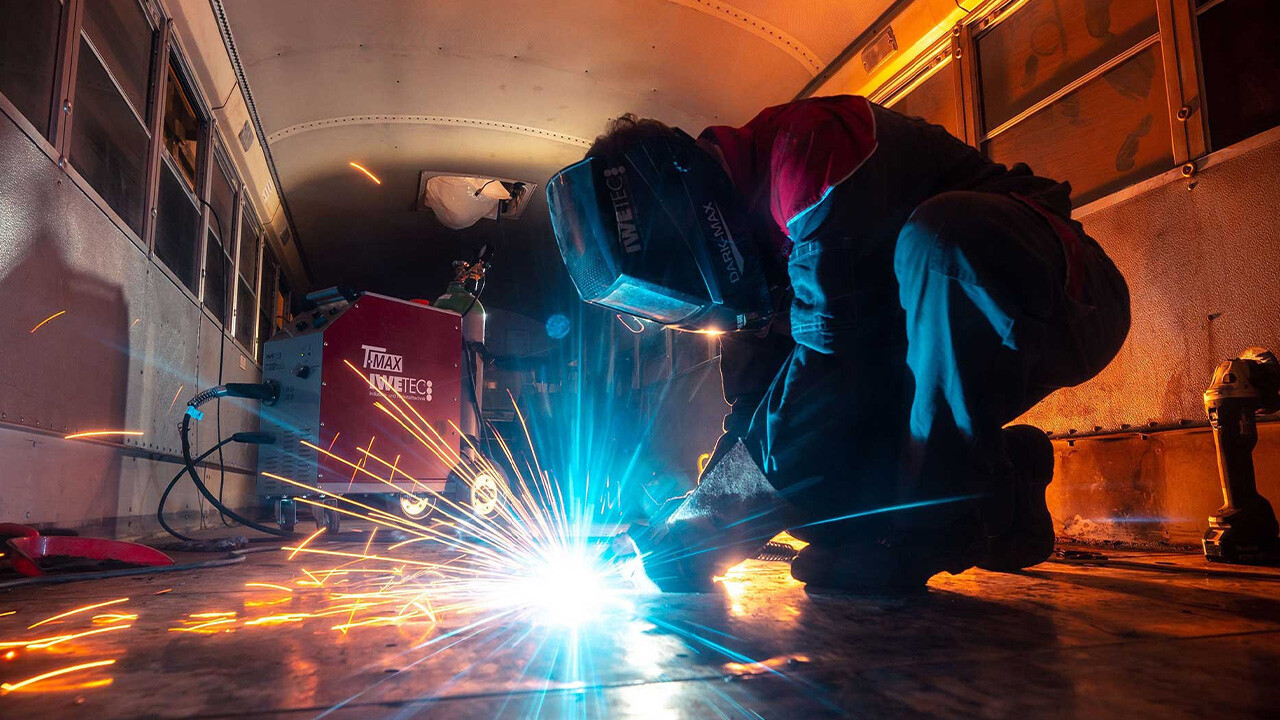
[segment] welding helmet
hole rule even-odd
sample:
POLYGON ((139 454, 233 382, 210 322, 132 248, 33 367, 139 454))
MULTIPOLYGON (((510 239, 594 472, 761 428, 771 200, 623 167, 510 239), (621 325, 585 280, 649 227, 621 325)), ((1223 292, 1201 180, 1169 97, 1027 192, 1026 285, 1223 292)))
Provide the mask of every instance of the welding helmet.
POLYGON ((586 302, 686 330, 729 331, 762 325, 771 313, 769 289, 755 243, 746 230, 746 216, 726 171, 688 135, 677 129, 672 137, 651 138, 635 143, 618 157, 591 156, 560 171, 548 182, 547 195, 553 228, 563 260, 580 297, 586 302))

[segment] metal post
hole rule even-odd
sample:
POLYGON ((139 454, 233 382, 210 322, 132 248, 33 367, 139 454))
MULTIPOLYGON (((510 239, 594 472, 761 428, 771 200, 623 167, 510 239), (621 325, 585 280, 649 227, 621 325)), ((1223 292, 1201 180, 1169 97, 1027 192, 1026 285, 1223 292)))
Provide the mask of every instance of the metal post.
POLYGON ((83 0, 66 0, 62 9, 60 33, 58 43, 54 90, 47 125, 41 130, 47 130, 49 139, 59 156, 58 165, 64 168, 70 130, 71 114, 74 107, 75 78, 78 60, 79 43, 83 14, 83 0))
POLYGON ((172 33, 172 20, 162 19, 159 23, 158 36, 154 44, 151 80, 152 96, 147 119, 149 130, 152 134, 147 163, 146 207, 150 210, 145 213, 142 240, 150 257, 154 255, 155 239, 158 216, 158 191, 164 142, 163 131, 164 103, 167 91, 169 46, 172 33))

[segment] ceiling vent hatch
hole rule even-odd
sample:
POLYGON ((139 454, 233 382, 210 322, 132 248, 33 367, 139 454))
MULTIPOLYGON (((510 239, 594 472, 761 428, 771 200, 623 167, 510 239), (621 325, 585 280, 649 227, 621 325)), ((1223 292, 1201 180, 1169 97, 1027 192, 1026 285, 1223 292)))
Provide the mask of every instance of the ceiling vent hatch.
POLYGON ((455 229, 467 228, 482 219, 496 220, 500 214, 503 220, 519 219, 538 184, 519 180, 443 172, 422 171, 420 177, 417 200, 419 209, 431 209, 445 226, 455 229))

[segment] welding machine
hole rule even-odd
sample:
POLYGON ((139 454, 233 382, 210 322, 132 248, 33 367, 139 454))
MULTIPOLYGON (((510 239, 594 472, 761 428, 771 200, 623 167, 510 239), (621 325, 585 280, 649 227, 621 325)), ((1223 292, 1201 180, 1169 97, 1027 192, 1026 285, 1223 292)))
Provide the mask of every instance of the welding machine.
MULTIPOLYGON (((277 524, 291 531, 296 521, 295 497, 399 493, 404 513, 424 515, 430 490, 445 495, 476 491, 457 481, 446 458, 471 451, 459 436, 464 385, 462 316, 456 312, 367 292, 332 289, 307 296, 312 308, 264 344, 263 379, 280 385, 277 402, 262 408, 262 430, 274 434, 278 442, 259 448, 257 494, 275 502, 277 524), (432 438, 435 451, 417 435, 432 438), (284 477, 306 487, 286 483, 272 476, 284 477), (391 405, 401 405, 406 415, 398 415, 391 405)), ((339 513, 325 509, 317 514, 317 523, 336 531, 339 513)))

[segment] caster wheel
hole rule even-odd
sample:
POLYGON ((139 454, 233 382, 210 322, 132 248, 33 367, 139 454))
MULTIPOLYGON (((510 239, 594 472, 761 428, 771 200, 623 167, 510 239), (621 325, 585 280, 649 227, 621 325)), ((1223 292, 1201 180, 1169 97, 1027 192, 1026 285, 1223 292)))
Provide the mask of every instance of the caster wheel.
POLYGON ((317 529, 324 529, 327 535, 335 535, 340 531, 341 521, 341 513, 329 508, 316 508, 315 520, 317 529))
POLYGON ((291 498, 280 498, 275 501, 275 519, 278 526, 286 532, 293 532, 296 526, 296 502, 291 498))
POLYGON ((398 495, 398 503, 402 514, 407 518, 415 521, 426 519, 435 511, 437 501, 435 496, 429 494, 415 495, 406 493, 398 495))
POLYGON ((469 485, 469 502, 473 513, 482 518, 489 519, 497 513, 501 497, 501 490, 498 484, 500 480, 487 472, 482 472, 469 485))

